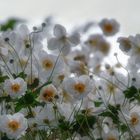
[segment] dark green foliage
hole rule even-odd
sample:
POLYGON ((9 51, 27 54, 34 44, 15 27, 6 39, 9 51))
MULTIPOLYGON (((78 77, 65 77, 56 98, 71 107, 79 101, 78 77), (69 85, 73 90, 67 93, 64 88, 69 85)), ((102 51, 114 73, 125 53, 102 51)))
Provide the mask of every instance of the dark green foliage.
POLYGON ((122 92, 126 95, 124 96, 129 99, 134 98, 134 97, 137 93, 137 89, 133 86, 130 87, 124 91, 122 92))
POLYGON ((8 76, 4 76, 0 75, 0 83, 3 83, 7 78, 8 80, 8 76))
POLYGON ((99 116, 108 117, 110 117, 113 121, 113 123, 118 124, 119 123, 119 119, 118 115, 119 107, 117 106, 113 106, 109 104, 107 110, 106 110, 103 112, 99 114, 99 116))
POLYGON ((89 133, 89 129, 92 128, 93 128, 93 127, 96 122, 96 117, 94 116, 88 116, 83 114, 79 114, 76 116, 76 120, 73 126, 73 132, 77 132, 82 136, 87 135, 89 133))
POLYGON ((138 89, 134 86, 132 86, 128 88, 124 91, 123 92, 126 98, 131 102, 135 100, 137 100, 140 104, 140 89, 138 89))
POLYGON ((7 31, 9 29, 14 29, 15 25, 18 23, 23 22, 23 20, 16 18, 10 18, 12 19, 8 19, 5 23, 1 24, 1 31, 7 31))
POLYGON ((28 75, 23 72, 20 72, 20 73, 16 75, 17 74, 13 74, 13 76, 15 79, 19 77, 25 79, 27 76, 28 75))
POLYGON ((14 139, 9 139, 5 134, 2 138, 1 136, 1 140, 12 140, 14 139))
POLYGON ((124 133, 128 131, 128 129, 127 125, 123 124, 121 124, 120 127, 121 132, 124 133))
POLYGON ((96 107, 100 107, 100 105, 104 102, 98 101, 94 101, 95 108, 96 107))
POLYGON ((37 88, 39 85, 39 79, 37 78, 36 77, 33 81, 33 83, 29 85, 28 83, 28 88, 31 89, 37 88))
POLYGON ((32 92, 27 92, 25 95, 20 98, 16 104, 15 111, 17 112, 21 110, 23 108, 25 108, 34 107, 38 105, 42 105, 42 104, 36 101, 36 95, 32 92))
POLYGON ((63 120, 59 122, 59 126, 60 130, 65 131, 69 130, 70 126, 70 123, 67 121, 63 120))

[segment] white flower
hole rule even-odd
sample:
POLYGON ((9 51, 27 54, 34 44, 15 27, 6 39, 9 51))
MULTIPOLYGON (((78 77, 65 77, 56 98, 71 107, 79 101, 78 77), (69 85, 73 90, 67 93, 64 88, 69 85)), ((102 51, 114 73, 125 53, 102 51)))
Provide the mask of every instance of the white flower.
POLYGON ((87 47, 82 47, 81 50, 74 50, 69 53, 68 58, 69 58, 75 61, 80 61, 84 63, 86 65, 87 65, 89 60, 90 54, 89 48, 88 50, 87 47))
POLYGON ((128 60, 129 63, 127 63, 126 69, 130 71, 132 74, 130 74, 131 76, 135 75, 139 75, 137 73, 139 69, 139 65, 136 65, 135 60, 135 58, 131 57, 129 57, 128 60))
POLYGON ((99 51, 103 53, 104 54, 108 54, 109 50, 110 50, 110 46, 109 42, 105 40, 105 39, 102 35, 98 34, 92 34, 94 35, 90 35, 88 39, 85 43, 85 45, 87 45, 89 47, 90 51, 94 52, 99 51))
POLYGON ((15 31, 13 35, 14 37, 14 39, 10 39, 10 41, 9 41, 12 46, 14 46, 15 50, 19 53, 20 52, 27 53, 28 52, 29 54, 29 50, 28 50, 31 44, 29 36, 30 32, 27 26, 28 25, 23 24, 19 26, 18 27, 15 31))
POLYGON ((8 53, 9 49, 11 51, 13 51, 10 46, 7 42, 7 41, 11 43, 14 42, 15 38, 15 33, 13 31, 9 30, 8 31, 1 33, 0 38, 0 54, 4 56, 4 57, 8 57, 9 55, 9 51, 8 53))
POLYGON ((9 67, 13 74, 14 73, 18 73, 23 72, 23 70, 28 68, 29 66, 30 68, 29 62, 30 64, 30 60, 27 58, 30 57, 26 55, 25 56, 23 52, 20 52, 18 53, 19 57, 17 55, 11 56, 9 54, 9 62, 7 62, 7 63, 9 67), (15 67, 16 65, 16 69, 15 67))
POLYGON ((112 36, 116 34, 119 30, 120 26, 118 22, 114 19, 103 19, 99 24, 99 25, 101 28, 103 32, 106 36, 112 36))
POLYGON ((132 47, 132 44, 129 36, 128 38, 126 37, 119 37, 117 41, 119 44, 119 48, 124 52, 127 54, 129 54, 130 51, 132 47))
POLYGON ((97 49, 98 44, 103 40, 104 40, 103 36, 100 34, 92 34, 94 35, 90 35, 85 43, 85 44, 89 46, 92 51, 96 51, 97 49))
POLYGON ((131 58, 130 58, 133 62, 134 65, 135 63, 135 68, 137 64, 139 67, 140 63, 140 34, 136 34, 135 36, 129 36, 128 38, 122 37, 118 39, 118 41, 120 44, 120 46, 119 46, 121 50, 125 52, 126 54, 130 55, 131 58))
MULTIPOLYGON (((1 54, 4 58, 8 57, 8 48, 9 46, 5 43, 4 39, 0 36, 0 56, 1 54)), ((0 59, 1 61, 1 56, 0 59)))
POLYGON ((40 73, 43 78, 47 78, 53 74, 53 75, 57 73, 58 73, 63 70, 64 66, 64 62, 62 58, 52 54, 48 54, 47 52, 43 51, 41 51, 39 55, 40 67, 41 65, 40 69, 41 73, 40 73))
POLYGON ((131 55, 130 53, 131 58, 134 58, 134 63, 138 64, 139 66, 140 64, 140 34, 136 34, 135 36, 131 36, 130 41, 131 39, 132 46, 131 51, 131 55))
POLYGON ((103 139, 104 140, 119 140, 119 134, 117 130, 110 130, 108 133, 104 134, 103 139))
POLYGON ((30 55, 31 51, 31 46, 32 48, 33 49, 35 53, 36 53, 40 52, 38 50, 39 48, 43 48, 41 47, 43 46, 41 40, 42 42, 42 38, 41 35, 38 34, 38 35, 34 33, 34 35, 32 32, 32 35, 27 25, 23 24, 22 24, 18 26, 14 32, 12 39, 10 39, 9 43, 10 41, 10 43, 14 48, 17 52, 18 53, 20 52, 26 55, 26 54, 30 55))
POLYGON ((57 94, 57 89, 53 86, 55 85, 50 84, 50 85, 45 86, 41 89, 39 97, 40 100, 47 103, 50 102, 52 102, 55 98, 57 94))
POLYGON ((72 104, 68 103, 64 103, 64 101, 61 105, 61 103, 57 104, 58 109, 62 116, 64 116, 67 121, 73 121, 74 115, 75 114, 71 111, 73 111, 72 104))
POLYGON ((73 77, 65 78, 63 82, 64 90, 65 88, 66 92, 72 95, 73 95, 74 98, 79 99, 83 98, 84 97, 88 95, 86 94, 89 94, 92 90, 93 89, 91 80, 90 80, 89 76, 85 75, 83 75, 79 77, 73 77))
MULTIPOLYGON (((83 102, 81 106, 81 109, 84 110, 84 114, 89 115, 87 116, 93 115, 97 115, 102 112, 104 111, 102 110, 106 110, 104 109, 106 108, 101 105, 100 107, 95 107, 94 102, 95 99, 93 98, 96 98, 95 95, 93 97, 93 93, 89 93, 91 94, 87 94, 89 95, 83 99, 83 102)), ((79 105, 78 110, 80 106, 81 105, 79 105)))
POLYGON ((24 114, 24 116, 28 116, 28 121, 27 119, 28 123, 28 128, 30 128, 32 132, 33 129, 33 131, 37 129, 39 126, 38 126, 35 118, 36 118, 43 108, 42 106, 37 106, 33 108, 32 107, 30 111, 26 108, 22 108, 20 111, 20 113, 24 114))
POLYGON ((104 57, 103 53, 98 51, 99 52, 95 52, 93 57, 90 57, 88 64, 88 67, 92 68, 95 74, 96 73, 100 73, 101 69, 101 65, 104 57))
POLYGON ((140 115, 136 112, 132 112, 130 115, 130 126, 135 130, 133 131, 139 133, 140 131, 140 115))
POLYGON ((140 34, 136 34, 135 36, 129 36, 128 38, 122 37, 118 39, 118 41, 120 44, 120 46, 119 46, 121 50, 125 52, 127 54, 131 56, 131 59, 133 59, 133 63, 136 64, 140 65, 140 34))
POLYGON ((53 77, 52 82, 56 87, 59 87, 63 81, 65 77, 69 74, 66 68, 64 70, 57 74, 53 77))
POLYGON ((70 72, 72 73, 76 73, 78 75, 82 75, 87 74, 87 72, 85 68, 86 67, 84 63, 80 61, 69 60, 68 63, 69 69, 70 67, 70 72))
POLYGON ((18 98, 25 94, 25 93, 27 89, 27 85, 25 81, 21 78, 17 78, 15 79, 9 79, 5 80, 4 87, 5 92, 9 95, 10 95, 11 98, 18 98))
POLYGON ((56 24, 54 28, 54 36, 56 37, 54 37, 50 39, 49 38, 48 45, 48 49, 50 50, 54 50, 56 49, 61 50, 62 48, 62 52, 65 56, 66 55, 69 53, 72 46, 76 46, 78 45, 80 41, 80 37, 78 33, 76 33, 70 36, 68 35, 67 34, 66 30, 62 25, 56 24))
POLYGON ((48 105, 44 105, 46 106, 41 110, 40 111, 35 117, 37 123, 40 127, 40 129, 46 129, 50 126, 53 126, 55 123, 55 118, 54 109, 52 104, 46 104, 48 105))
POLYGON ((5 133, 7 134, 8 138, 13 139, 13 138, 16 139, 20 138, 22 134, 23 136, 25 132, 25 131, 27 128, 27 120, 28 119, 24 118, 23 114, 19 113, 17 113, 13 115, 4 115, 0 116, 0 130, 5 133))

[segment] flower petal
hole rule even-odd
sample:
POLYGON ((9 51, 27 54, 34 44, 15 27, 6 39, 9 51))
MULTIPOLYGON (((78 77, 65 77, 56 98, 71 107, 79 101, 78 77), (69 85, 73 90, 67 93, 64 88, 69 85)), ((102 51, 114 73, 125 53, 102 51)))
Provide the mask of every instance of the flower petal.
POLYGON ((62 25, 56 24, 54 28, 54 35, 58 38, 62 38, 60 37, 66 36, 66 30, 62 25))
POLYGON ((27 26, 28 25, 23 24, 19 26, 18 31, 22 38, 27 38, 25 37, 29 36, 30 31, 29 30, 27 26))
POLYGON ((69 54, 70 50, 71 52, 71 47, 72 45, 70 41, 67 41, 67 43, 66 41, 64 45, 63 43, 61 48, 59 48, 59 50, 63 49, 62 50, 63 55, 67 56, 65 55, 69 54), (62 49, 62 47, 63 47, 63 48, 62 49))
POLYGON ((76 46, 77 45, 80 43, 80 34, 78 33, 77 33, 73 34, 73 35, 69 37, 70 42, 74 45, 76 46))
POLYGON ((62 46, 62 42, 55 38, 51 38, 48 42, 48 49, 50 50, 54 50, 60 48, 62 46))

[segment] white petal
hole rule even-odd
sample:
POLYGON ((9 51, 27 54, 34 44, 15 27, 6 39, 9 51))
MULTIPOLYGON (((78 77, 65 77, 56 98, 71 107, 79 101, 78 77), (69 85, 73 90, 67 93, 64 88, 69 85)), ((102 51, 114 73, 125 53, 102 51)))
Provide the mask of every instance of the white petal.
POLYGON ((75 90, 74 90, 73 86, 76 82, 76 79, 72 78, 65 78, 63 82, 64 89, 65 89, 68 94, 74 95, 75 94, 75 90))
POLYGON ((71 50, 70 46, 71 47, 72 46, 68 43, 67 43, 62 50, 63 55, 66 55, 64 56, 68 55, 71 50))
POLYGON ((8 49, 6 48, 0 48, 0 52, 2 55, 7 56, 8 54, 8 49))
POLYGON ((75 45, 75 46, 79 44, 80 42, 80 34, 76 33, 72 35, 72 37, 71 35, 69 39, 71 43, 75 45))
POLYGON ((66 30, 62 25, 56 24, 54 28, 54 35, 58 38, 62 38, 60 37, 66 36, 66 30))
POLYGON ((83 75, 79 77, 79 80, 84 83, 87 83, 88 80, 88 84, 90 80, 89 76, 85 75, 83 75))
POLYGON ((18 30, 20 34, 23 38, 26 38, 27 35, 29 35, 29 30, 27 26, 28 25, 23 24, 19 26, 21 27, 18 28, 18 30))
POLYGON ((54 50, 59 48, 62 47, 62 42, 55 38, 51 38, 48 42, 48 49, 50 50, 54 50))

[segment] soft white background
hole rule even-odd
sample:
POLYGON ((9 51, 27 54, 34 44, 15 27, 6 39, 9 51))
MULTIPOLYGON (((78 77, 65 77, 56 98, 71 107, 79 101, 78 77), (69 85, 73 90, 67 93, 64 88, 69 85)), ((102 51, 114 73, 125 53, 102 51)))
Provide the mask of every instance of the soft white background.
POLYGON ((31 20, 42 19, 47 16, 51 14, 52 15, 54 15, 60 19, 58 20, 71 24, 69 23, 77 22, 89 19, 92 20, 99 20, 105 17, 111 18, 115 18, 120 22, 121 26, 121 32, 126 35, 140 33, 140 0, 0 0, 0 21, 2 21, 7 18, 11 16, 16 16, 24 18, 31 20))

